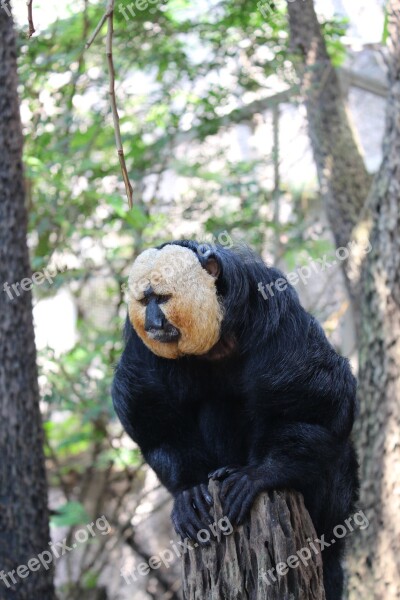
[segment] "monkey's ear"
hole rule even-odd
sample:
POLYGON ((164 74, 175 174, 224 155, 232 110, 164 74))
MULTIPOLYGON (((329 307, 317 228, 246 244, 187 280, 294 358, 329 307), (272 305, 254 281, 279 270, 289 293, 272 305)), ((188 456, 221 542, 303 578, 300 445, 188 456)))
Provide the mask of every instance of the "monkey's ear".
POLYGON ((209 274, 216 279, 217 279, 221 271, 219 263, 216 257, 211 255, 212 256, 208 257, 204 265, 204 267, 209 274))

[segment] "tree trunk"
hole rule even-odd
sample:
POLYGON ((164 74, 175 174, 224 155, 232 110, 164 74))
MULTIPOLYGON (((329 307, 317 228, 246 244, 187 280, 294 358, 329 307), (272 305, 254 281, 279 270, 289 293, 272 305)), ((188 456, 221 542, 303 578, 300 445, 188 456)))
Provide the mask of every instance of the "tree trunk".
POLYGON ((389 60, 389 91, 382 164, 374 185, 371 204, 373 228, 370 237, 372 249, 365 262, 362 278, 362 324, 360 342, 360 398, 361 408, 356 431, 356 437, 361 469, 361 504, 370 521, 369 527, 353 536, 353 547, 348 559, 351 573, 349 593, 351 600, 394 599, 400 598, 400 405, 400 144, 400 0, 392 0, 389 4, 390 55, 389 60))
POLYGON ((400 513, 400 439, 399 434, 400 412, 400 209, 400 0, 391 0, 388 5, 390 42, 388 105, 382 164, 368 195, 366 171, 358 154, 352 158, 356 142, 350 140, 347 149, 344 140, 352 135, 345 112, 337 104, 340 100, 339 84, 332 70, 327 68, 326 83, 320 66, 315 65, 315 57, 320 55, 323 62, 325 52, 311 0, 302 2, 288 2, 291 32, 294 45, 303 54, 304 62, 316 66, 305 78, 305 90, 310 131, 324 196, 329 206, 332 202, 331 224, 338 245, 345 241, 343 234, 344 202, 348 203, 348 234, 357 234, 361 229, 369 238, 373 250, 363 259, 361 286, 354 287, 351 271, 349 279, 351 293, 360 296, 359 304, 361 316, 359 331, 360 360, 359 381, 360 415, 355 426, 355 439, 360 461, 361 490, 360 503, 370 521, 369 527, 353 535, 347 559, 349 567, 349 600, 395 600, 400 598, 400 526, 397 518, 400 513), (309 97, 309 87, 314 88, 315 71, 320 73, 322 91, 314 103, 309 97), (320 176, 326 157, 326 176, 320 176), (367 200, 362 212, 362 200, 364 195, 367 200), (335 213, 336 202, 338 222, 332 218, 335 213), (354 194, 345 195, 353 189, 354 194), (342 158, 336 153, 342 151, 342 158))
POLYGON ((207 548, 196 544, 185 552, 183 562, 183 592, 185 600, 325 600, 325 594, 323 586, 322 563, 318 544, 313 543, 317 536, 300 494, 277 492, 261 494, 254 504, 249 522, 231 532, 228 521, 224 518, 218 496, 218 485, 211 481, 210 490, 214 498, 214 508, 215 538, 213 532, 211 543, 207 548))
MULTIPOLYGON (((295 58, 296 69, 301 81, 301 87, 307 112, 310 139, 317 168, 321 192, 337 248, 346 247, 350 240, 359 238, 361 243, 364 238, 364 232, 360 226, 360 220, 371 185, 372 179, 367 171, 349 121, 337 74, 331 62, 314 8, 313 0, 294 1, 288 0, 288 9, 291 43, 295 58)), ((352 260, 342 261, 347 287, 355 309, 358 309, 360 261, 355 255, 352 260)), ((361 251, 360 259, 364 257, 361 251)))
POLYGON ((12 21, 4 7, 0 11, 0 266, 0 523, 0 600, 53 600, 52 571, 41 568, 33 572, 21 568, 10 577, 7 573, 22 566, 48 548, 49 537, 46 481, 42 443, 42 429, 39 408, 36 363, 30 292, 22 292, 12 300, 4 285, 19 282, 30 275, 29 261, 26 237, 26 214, 24 200, 22 157, 22 139, 17 92, 16 47, 12 21))

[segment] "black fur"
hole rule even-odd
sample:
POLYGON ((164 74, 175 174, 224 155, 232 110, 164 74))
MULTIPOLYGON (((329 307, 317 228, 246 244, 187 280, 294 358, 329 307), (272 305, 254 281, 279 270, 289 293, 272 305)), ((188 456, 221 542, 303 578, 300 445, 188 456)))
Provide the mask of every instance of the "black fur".
MULTIPOLYGON (((334 526, 343 523, 354 508, 357 492, 357 461, 349 438, 356 409, 356 381, 351 372, 348 361, 335 352, 317 321, 303 309, 292 285, 265 300, 258 289, 259 281, 266 285, 284 276, 279 270, 268 267, 248 249, 230 250, 217 246, 210 250, 220 264, 221 272, 217 281, 217 289, 225 310, 222 333, 223 339, 236 339, 236 351, 227 358, 215 361, 190 356, 175 360, 163 359, 153 354, 144 344, 127 321, 125 332, 126 346, 116 370, 113 386, 113 398, 116 411, 129 435, 138 443, 146 460, 175 498, 173 521, 179 534, 192 537, 207 522, 210 499, 206 487, 210 472, 222 482, 221 494, 225 513, 234 524, 245 520, 257 494, 266 489, 291 488, 301 491, 318 534, 331 541, 334 526)), ((342 592, 342 570, 340 564, 344 540, 337 540, 336 544, 322 553, 327 600, 340 600, 342 592)), ((196 252, 203 265, 207 258, 196 242, 172 242, 187 247, 196 252)))

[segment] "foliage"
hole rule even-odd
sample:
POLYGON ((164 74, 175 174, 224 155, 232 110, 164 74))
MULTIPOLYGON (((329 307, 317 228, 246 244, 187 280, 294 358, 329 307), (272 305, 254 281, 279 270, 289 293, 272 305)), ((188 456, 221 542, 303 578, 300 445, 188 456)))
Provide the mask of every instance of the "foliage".
POLYGON ((86 511, 80 502, 69 502, 58 508, 57 514, 52 517, 51 522, 56 526, 73 526, 88 523, 90 519, 86 511))
MULTIPOLYGON (((288 47, 288 34, 285 11, 277 6, 266 21, 252 0, 224 0, 206 7, 181 0, 149 5, 126 21, 122 8, 129 14, 129 0, 122 0, 115 13, 114 61, 116 66, 118 103, 127 165, 135 190, 135 207, 127 210, 115 147, 108 97, 108 85, 103 34, 87 52, 83 47, 104 9, 104 2, 69 3, 69 14, 28 42, 21 32, 19 68, 25 136, 25 158, 33 268, 38 271, 51 262, 68 266, 56 279, 55 288, 36 290, 38 298, 55 293, 60 286, 73 294, 78 311, 77 344, 60 355, 48 348, 40 354, 40 381, 45 414, 46 447, 51 485, 61 490, 65 498, 52 523, 71 527, 93 517, 93 504, 99 512, 112 497, 114 484, 140 476, 141 460, 135 448, 124 438, 114 416, 109 395, 113 369, 122 348, 121 331, 125 310, 123 286, 132 257, 142 248, 179 235, 214 235, 227 230, 235 241, 244 241, 291 266, 300 248, 313 255, 321 251, 321 243, 310 234, 318 203, 311 190, 294 190, 282 180, 277 187, 265 182, 264 170, 273 166, 276 155, 253 160, 229 158, 229 141, 221 141, 235 121, 233 110, 270 94, 278 78, 282 87, 297 84, 288 47), (174 194, 168 194, 168 172, 176 174, 174 194), (276 207, 287 205, 289 217, 281 222, 276 207), (105 480, 99 487, 95 485, 100 476, 105 480), (220 144, 208 143, 216 137, 220 144)), ((95 587, 101 567, 83 559, 80 576, 67 584, 67 598, 84 588, 95 587)), ((343 58, 343 23, 330 21, 323 26, 330 52, 337 65, 343 58)), ((114 524, 120 523, 125 505, 123 501, 114 509, 114 524)))

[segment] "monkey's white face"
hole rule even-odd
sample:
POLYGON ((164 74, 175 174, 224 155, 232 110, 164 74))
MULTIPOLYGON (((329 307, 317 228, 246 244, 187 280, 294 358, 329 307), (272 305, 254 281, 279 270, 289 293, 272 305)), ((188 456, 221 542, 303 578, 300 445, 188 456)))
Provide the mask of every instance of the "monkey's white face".
POLYGON ((129 278, 129 316, 132 324, 138 334, 149 349, 157 355, 166 358, 174 359, 186 355, 204 355, 218 342, 223 315, 222 306, 218 300, 214 277, 203 268, 195 254, 190 249, 175 245, 168 245, 160 250, 150 249, 140 254, 134 262, 129 278))

